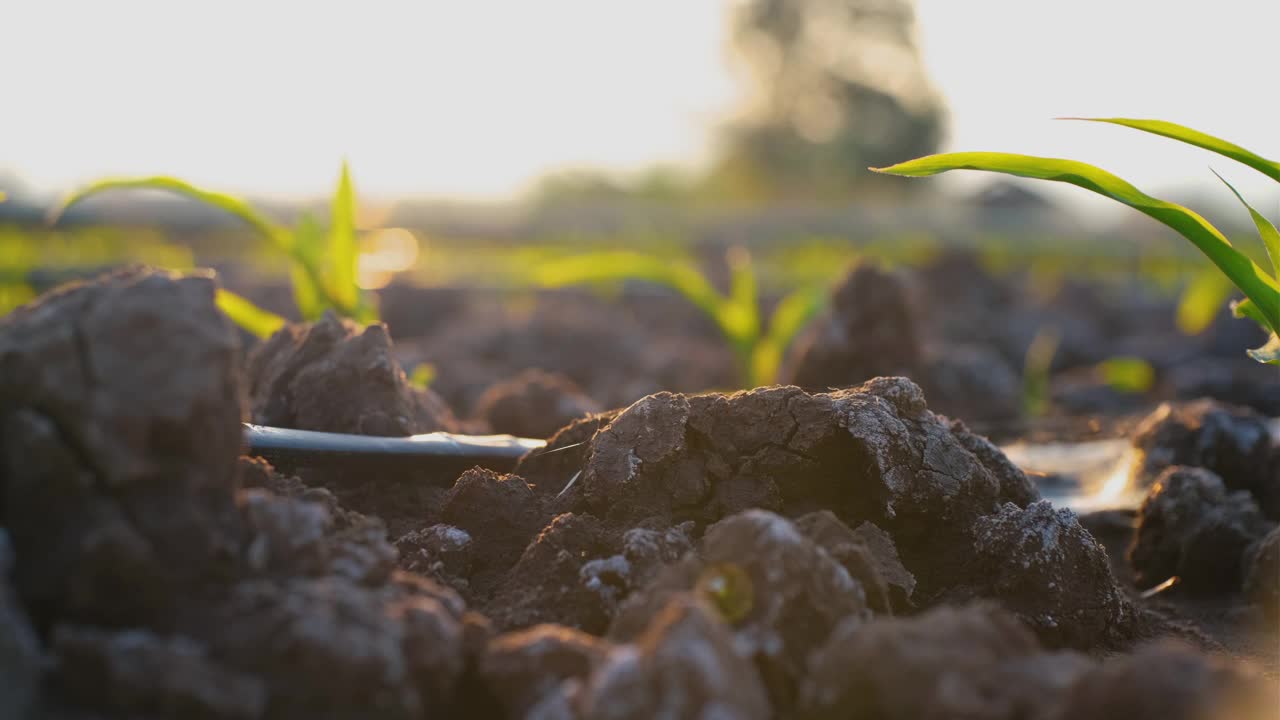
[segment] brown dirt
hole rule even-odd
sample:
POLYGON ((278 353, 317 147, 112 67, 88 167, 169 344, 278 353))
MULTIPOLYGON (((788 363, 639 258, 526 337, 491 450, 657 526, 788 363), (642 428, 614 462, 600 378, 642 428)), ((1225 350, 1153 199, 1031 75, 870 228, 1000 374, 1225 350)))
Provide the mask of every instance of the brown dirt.
MULTIPOLYGON (((1260 677, 1242 657, 1276 637, 1237 622, 1212 654, 1214 632, 1177 593, 1141 600, 1115 559, 1124 547, 1089 530, 1129 541, 1133 524, 1080 519, 1037 499, 1034 485, 983 438, 929 410, 919 386, 903 378, 880 378, 832 393, 777 386, 732 394, 652 393, 624 409, 575 420, 506 476, 477 467, 441 487, 419 472, 309 471, 295 477, 238 455, 244 380, 235 333, 214 307, 211 279, 134 271, 61 291, 0 321, 0 570, 0 640, 7 701, 30 717, 87 718, 782 717, 951 718, 1047 720, 1105 717, 1119 708, 1133 718, 1275 718, 1276 677, 1260 677), (1168 635, 1204 639, 1199 648, 1145 643, 1168 635)), ((326 320, 328 328, 296 327, 256 364, 255 401, 331 429, 389 430, 413 415, 383 333, 326 320), (386 405, 337 406, 307 396, 316 390, 361 401, 369 384, 386 405)), ((1273 535, 1241 552, 1252 597, 1270 603, 1265 576, 1275 557, 1273 535)), ((1243 595, 1217 600, 1244 613, 1243 595)))
POLYGON ((392 354, 391 340, 385 325, 377 324, 362 328, 329 312, 316 324, 288 324, 253 352, 247 368, 252 422, 269 426, 370 435, 401 436, 458 428, 450 410, 434 392, 412 387, 392 354))

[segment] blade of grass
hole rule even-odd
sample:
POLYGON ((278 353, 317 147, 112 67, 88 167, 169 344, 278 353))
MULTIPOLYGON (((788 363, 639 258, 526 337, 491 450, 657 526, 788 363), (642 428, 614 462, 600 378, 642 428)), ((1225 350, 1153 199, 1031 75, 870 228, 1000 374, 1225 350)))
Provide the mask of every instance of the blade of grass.
POLYGON ((785 352, 795 338, 825 306, 827 297, 825 289, 818 287, 808 287, 796 290, 783 297, 775 308, 769 320, 766 333, 753 351, 751 385, 758 386, 776 383, 785 352))
POLYGON ((928 176, 959 169, 979 170, 1072 184, 1128 205, 1174 229, 1194 244, 1248 297, 1259 305, 1271 330, 1280 329, 1280 313, 1275 310, 1275 298, 1280 295, 1280 285, 1249 258, 1233 248, 1225 236, 1200 215, 1185 207, 1149 196, 1121 178, 1094 166, 1075 161, 1005 153, 968 152, 932 155, 885 168, 870 168, 876 172, 912 177, 928 176))
POLYGON ((737 246, 730 249, 727 258, 730 275, 730 286, 728 298, 718 304, 719 323, 733 342, 735 351, 745 374, 750 375, 751 355, 761 333, 756 278, 749 252, 743 247, 737 246))
POLYGON ((145 189, 171 192, 212 205, 241 219, 266 239, 285 252, 292 251, 292 239, 289 233, 259 213, 244 201, 230 195, 204 190, 179 179, 167 176, 155 176, 140 178, 110 178, 94 182, 73 192, 51 211, 49 222, 55 224, 72 207, 90 197, 107 191, 127 189, 145 189))
POLYGON ((204 190, 179 179, 166 176, 155 176, 143 178, 110 178, 95 182, 70 194, 50 214, 49 222, 55 224, 72 207, 92 196, 107 191, 126 189, 146 189, 166 191, 207 203, 241 219, 294 261, 296 267, 293 275, 296 284, 299 278, 305 277, 325 303, 338 308, 343 308, 326 288, 316 259, 304 250, 298 249, 295 234, 275 224, 242 200, 230 195, 204 190))
POLYGON ((325 237, 323 229, 310 213, 303 213, 300 217, 294 233, 294 256, 303 259, 290 267, 290 272, 295 303, 303 320, 308 321, 318 320, 322 315, 326 305, 323 289, 313 275, 306 271, 305 267, 317 267, 323 254, 325 237))
POLYGON ((328 246, 331 289, 335 299, 348 314, 353 313, 359 302, 359 289, 356 278, 358 251, 355 222, 356 207, 354 191, 348 164, 343 161, 338 185, 332 201, 328 246))
POLYGON ((1266 175, 1276 181, 1280 181, 1280 162, 1270 160, 1240 146, 1205 133, 1174 123, 1158 120, 1122 118, 1094 118, 1075 117, 1063 119, 1114 124, 1169 138, 1211 151, 1242 163, 1266 175))
POLYGON ((1263 243, 1265 249, 1271 261, 1274 274, 1273 277, 1280 277, 1280 233, 1272 222, 1261 214, 1224 178, 1214 170, 1209 168, 1235 196, 1244 207, 1248 210, 1263 243))
POLYGON ((215 303, 232 321, 250 333, 262 339, 268 338, 283 326, 286 321, 280 316, 258 307, 247 299, 230 291, 219 288, 216 293, 215 303))

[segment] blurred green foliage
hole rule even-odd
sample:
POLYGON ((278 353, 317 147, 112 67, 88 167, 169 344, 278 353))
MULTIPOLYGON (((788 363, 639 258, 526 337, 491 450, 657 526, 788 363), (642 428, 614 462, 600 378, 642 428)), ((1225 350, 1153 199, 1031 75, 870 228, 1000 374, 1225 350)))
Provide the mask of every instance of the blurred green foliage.
POLYGON ((89 228, 61 231, 32 231, 10 226, 0 226, 0 315, 35 298, 40 280, 37 276, 41 271, 52 275, 43 282, 47 285, 122 264, 142 263, 182 270, 193 268, 193 258, 190 249, 169 243, 159 232, 134 231, 117 228, 89 228))
POLYGON ((416 365, 408 376, 408 380, 411 385, 420 389, 427 389, 435 379, 437 375, 437 369, 435 365, 430 363, 420 363, 416 365))
POLYGON ((1119 356, 1105 360, 1097 366, 1097 370, 1104 383, 1116 390, 1127 393, 1144 393, 1151 389, 1155 382, 1155 370, 1149 362, 1141 358, 1128 356, 1119 356))
POLYGON ((1059 331, 1053 327, 1044 327, 1039 330, 1028 347, 1025 354, 1023 372, 1023 409, 1030 416, 1034 417, 1042 415, 1049 409, 1051 401, 1051 390, 1050 383, 1052 363, 1057 352, 1061 337, 1059 331))

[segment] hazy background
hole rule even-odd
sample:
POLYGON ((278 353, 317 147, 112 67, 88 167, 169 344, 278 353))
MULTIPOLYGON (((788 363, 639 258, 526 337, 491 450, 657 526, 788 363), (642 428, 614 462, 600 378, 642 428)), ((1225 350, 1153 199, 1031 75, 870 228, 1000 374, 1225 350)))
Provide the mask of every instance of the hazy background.
MULTIPOLYGON (((1149 190, 1229 199, 1206 168, 1209 155, 1120 129, 1051 121, 1058 115, 1119 115, 1165 118, 1220 134, 1264 154, 1278 156, 1274 31, 1280 24, 1280 3, 1234 0, 1213 3, 1097 0, 1057 3, 1016 0, 919 0, 912 23, 909 3, 890 0, 783 2, 732 0, 586 0, 332 3, 228 1, 205 3, 41 1, 7 3, 0 26, 0 186, 14 196, 42 197, 103 175, 170 173, 218 189, 282 200, 315 198, 330 190, 340 160, 348 158, 365 202, 417 198, 505 202, 547 191, 546 176, 587 169, 613 174, 618 183, 656 183, 652 167, 668 167, 657 181, 698 182, 703 199, 727 203, 854 201, 861 160, 907 159, 915 150, 1000 150, 1072 157, 1101 164, 1149 190), (805 85, 804 69, 778 69, 779 54, 795 65, 855 61, 859 81, 879 92, 917 113, 936 112, 936 138, 901 137, 902 113, 889 113, 889 130, 860 116, 824 117, 823 101, 784 96, 777 83, 805 85), (856 23, 805 19, 805 51, 772 52, 743 39, 742 18, 752 8, 777 15, 837 13, 853 7, 863 14, 856 23), (859 121, 857 141, 880 152, 822 146, 859 121), (762 141, 736 154, 725 146, 752 132, 762 141), (783 137, 774 130, 799 116, 802 127, 797 137, 783 137)), ((1276 196, 1265 179, 1215 158, 1214 166, 1267 209, 1276 196)), ((1117 216, 1112 205, 1069 189, 1053 193, 1086 221, 1117 216)), ((950 176, 930 185, 962 191, 990 176, 950 176)), ((855 107, 847 84, 827 93, 840 111, 855 107)))

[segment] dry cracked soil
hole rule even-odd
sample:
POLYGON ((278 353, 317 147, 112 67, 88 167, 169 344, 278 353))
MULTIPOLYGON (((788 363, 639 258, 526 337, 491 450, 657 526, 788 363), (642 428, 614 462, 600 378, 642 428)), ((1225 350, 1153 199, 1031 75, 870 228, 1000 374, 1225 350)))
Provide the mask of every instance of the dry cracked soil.
POLYGON ((929 409, 922 387, 902 376, 933 362, 911 343, 894 356, 891 337, 878 334, 866 381, 830 391, 822 373, 852 361, 830 347, 791 369, 798 383, 727 394, 657 392, 612 411, 561 378, 532 373, 478 401, 492 424, 550 437, 507 475, 486 469, 279 467, 242 454, 242 421, 381 436, 469 428, 438 394, 408 384, 384 326, 359 327, 334 317, 287 328, 249 352, 214 303, 215 278, 131 269, 53 291, 0 320, 0 717, 57 719, 454 718, 835 718, 959 720, 1263 720, 1280 717, 1280 466, 1261 414, 1212 402, 1167 406, 1146 419, 1134 439, 1148 496, 1137 511, 1081 515, 1039 499, 1036 485, 986 438, 929 409), (1143 593, 1173 575, 1182 580, 1169 590, 1143 593))

